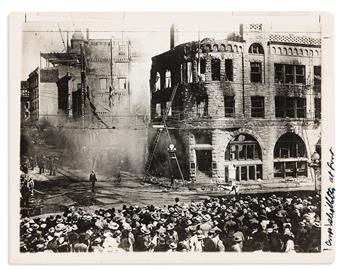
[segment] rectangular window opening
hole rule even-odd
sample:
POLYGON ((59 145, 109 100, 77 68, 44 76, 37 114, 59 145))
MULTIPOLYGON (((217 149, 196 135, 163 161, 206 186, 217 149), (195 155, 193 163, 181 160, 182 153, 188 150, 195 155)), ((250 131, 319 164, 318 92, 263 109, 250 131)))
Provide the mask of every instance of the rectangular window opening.
POLYGON ((253 62, 251 63, 250 64, 250 74, 251 82, 258 83, 262 82, 262 72, 261 63, 253 62))
POLYGON ((264 97, 260 96, 252 96, 251 99, 251 116, 254 117, 264 118, 264 97))
POLYGON ((225 113, 225 117, 234 117, 235 115, 235 101, 234 96, 224 96, 224 103, 225 113))

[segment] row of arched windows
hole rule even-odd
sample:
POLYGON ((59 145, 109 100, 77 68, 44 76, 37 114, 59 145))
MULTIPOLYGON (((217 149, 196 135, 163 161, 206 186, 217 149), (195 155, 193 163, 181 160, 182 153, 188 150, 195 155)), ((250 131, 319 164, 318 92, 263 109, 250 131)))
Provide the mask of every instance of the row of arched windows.
POLYGON ((207 44, 203 46, 202 49, 203 52, 223 52, 227 51, 228 52, 232 52, 237 53, 242 52, 242 47, 243 46, 234 44, 235 45, 229 44, 227 45, 223 44, 217 45, 219 44, 210 45, 212 44, 207 44))
POLYGON ((304 49, 300 48, 300 49, 295 48, 279 47, 272 47, 271 50, 272 54, 282 55, 301 56, 309 56, 311 57, 316 56, 316 57, 320 55, 320 51, 318 50, 308 49, 304 49))
MULTIPOLYGON (((272 55, 273 54, 283 55, 300 56, 309 56, 313 57, 314 56, 318 57, 320 55, 320 51, 316 49, 309 49, 282 47, 277 47, 273 46, 271 50, 272 55)), ((202 51, 205 52, 226 52, 224 51, 239 53, 237 52, 242 52, 242 46, 236 45, 215 44, 212 46, 211 44, 207 44, 203 47, 202 51)), ((264 54, 264 50, 261 44, 257 43, 253 43, 248 49, 248 53, 257 54, 264 54)))
MULTIPOLYGON (((282 178, 289 177, 308 176, 307 154, 305 142, 297 134, 291 133, 286 133, 279 138, 276 143, 273 151, 274 165, 274 177, 278 177, 282 178)), ((227 146, 225 156, 225 161, 230 161, 235 165, 236 171, 236 180, 240 181, 243 180, 255 180, 262 179, 263 175, 262 166, 262 153, 261 148, 257 140, 253 136, 246 134, 240 134, 232 141, 227 146)), ((229 178, 229 166, 225 166, 225 179, 229 178)))

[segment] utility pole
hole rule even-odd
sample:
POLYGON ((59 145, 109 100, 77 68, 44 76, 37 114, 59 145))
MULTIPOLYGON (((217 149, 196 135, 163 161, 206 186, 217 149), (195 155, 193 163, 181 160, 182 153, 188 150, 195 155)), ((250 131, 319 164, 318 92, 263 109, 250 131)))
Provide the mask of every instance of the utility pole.
POLYGON ((85 59, 84 48, 84 44, 83 41, 80 45, 81 64, 81 97, 82 101, 81 105, 82 121, 82 127, 84 130, 85 126, 85 84, 86 72, 85 59))

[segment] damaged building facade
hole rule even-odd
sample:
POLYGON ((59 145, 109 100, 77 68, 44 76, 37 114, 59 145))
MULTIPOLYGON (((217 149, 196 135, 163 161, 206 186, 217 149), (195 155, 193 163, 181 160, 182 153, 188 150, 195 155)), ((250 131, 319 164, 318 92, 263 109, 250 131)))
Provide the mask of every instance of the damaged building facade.
POLYGON ((32 85, 30 89, 31 95, 31 121, 34 123, 43 118, 55 125, 63 125, 67 122, 71 125, 83 122, 86 127, 99 128, 111 128, 126 127, 131 124, 131 64, 140 64, 141 59, 138 54, 132 54, 131 41, 127 38, 91 39, 87 30, 85 36, 81 31, 75 31, 68 41, 64 52, 53 52, 41 53, 41 66, 30 75, 28 81, 32 80, 33 73, 37 74, 37 86, 32 85), (49 112, 45 110, 42 106, 50 106, 49 112), (45 97, 50 100, 36 101, 45 97))
MULTIPOLYGON (((290 178, 295 178, 308 180, 314 177, 313 171, 308 164, 314 151, 318 151, 321 138, 321 39, 316 37, 273 33, 262 24, 241 25, 239 35, 229 35, 226 39, 217 41, 210 38, 178 45, 163 53, 152 58, 151 77, 150 81, 151 91, 151 124, 159 124, 163 114, 168 112, 167 125, 176 146, 185 177, 198 182, 228 182, 233 170, 236 169, 236 180, 242 184, 258 181, 281 181, 290 178), (179 87, 173 100, 170 97, 175 86, 179 87), (166 111, 171 104, 171 109, 166 111)), ((160 147, 164 150, 166 145, 160 147)))

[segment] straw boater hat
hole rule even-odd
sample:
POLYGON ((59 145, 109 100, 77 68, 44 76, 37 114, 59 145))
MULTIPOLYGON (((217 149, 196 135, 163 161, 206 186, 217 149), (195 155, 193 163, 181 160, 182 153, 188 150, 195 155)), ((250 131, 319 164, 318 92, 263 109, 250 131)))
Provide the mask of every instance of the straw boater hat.
POLYGON ((211 220, 211 216, 208 214, 207 214, 203 216, 203 221, 206 222, 207 222, 211 220))
POLYGON ((149 235, 150 233, 150 232, 147 228, 146 226, 142 226, 140 230, 140 232, 144 235, 149 235))
POLYGON ((131 228, 130 224, 126 223, 123 223, 123 229, 125 230, 132 231, 132 226, 131 228))
POLYGON ((157 212, 153 212, 151 213, 150 214, 151 218, 155 221, 159 221, 160 219, 160 217, 158 213, 157 212))
POLYGON ((115 222, 111 221, 108 225, 108 228, 111 230, 117 230, 119 228, 119 224, 118 224, 115 222))
POLYGON ((169 244, 169 248, 172 249, 176 249, 177 248, 177 244, 174 242, 173 242, 169 244))
POLYGON ((66 228, 65 224, 61 223, 57 224, 55 227, 55 231, 57 232, 61 232, 65 230, 66 230, 66 228))
POLYGON ((111 237, 114 235, 108 230, 106 230, 103 235, 105 238, 111 237))
POLYGON ((238 235, 235 235, 233 239, 235 243, 236 242, 238 243, 241 242, 242 242, 242 238, 238 235))
POLYGON ((168 231, 171 230, 173 230, 174 229, 174 225, 171 223, 169 223, 166 228, 168 231))

